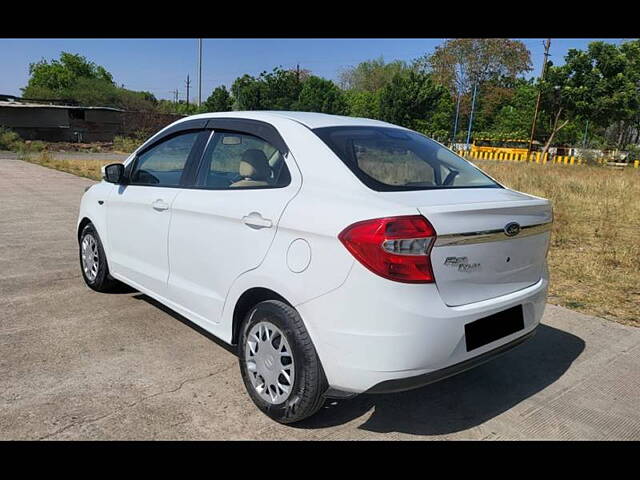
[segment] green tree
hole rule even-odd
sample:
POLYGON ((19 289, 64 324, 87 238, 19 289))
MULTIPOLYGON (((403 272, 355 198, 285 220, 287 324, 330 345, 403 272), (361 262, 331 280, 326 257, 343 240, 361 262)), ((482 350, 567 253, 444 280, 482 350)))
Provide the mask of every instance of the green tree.
POLYGON ((512 85, 492 85, 484 89, 485 94, 480 98, 476 125, 476 129, 483 132, 477 136, 489 136, 493 138, 529 138, 537 94, 537 87, 532 80, 519 79, 512 85))
POLYGON ((550 61, 544 81, 540 82, 541 100, 541 108, 547 118, 546 125, 547 138, 542 153, 546 153, 550 147, 559 131, 569 124, 569 122, 577 118, 581 114, 586 118, 594 116, 593 99, 585 78, 580 74, 573 76, 577 65, 573 60, 561 66, 553 66, 550 61))
POLYGON ((507 39, 480 39, 465 38, 461 39, 451 39, 436 47, 434 52, 415 61, 415 66, 419 71, 432 73, 435 81, 449 88, 453 96, 469 92, 475 83, 482 84, 492 79, 498 79, 504 77, 514 78, 532 69, 531 64, 530 52, 522 41, 507 39))
POLYGON ((435 84, 430 75, 411 71, 402 73, 398 73, 392 78, 390 83, 382 89, 380 96, 380 111, 381 119, 401 126, 431 134, 435 131, 448 131, 453 105, 448 92, 443 86, 435 84))
POLYGON ((303 82, 298 77, 295 71, 285 70, 276 66, 271 73, 263 72, 256 78, 246 74, 236 79, 231 88, 234 99, 234 109, 239 110, 292 110, 298 101, 303 82))
POLYGON ((233 103, 229 92, 224 85, 215 88, 210 95, 203 104, 204 108, 203 110, 207 112, 221 112, 228 111, 232 110, 233 103))
POLYGON ((386 86, 397 73, 403 72, 409 69, 406 62, 398 60, 387 63, 381 58, 364 61, 357 65, 344 70, 339 74, 341 87, 346 90, 355 90, 360 91, 375 92, 386 86))
POLYGON ((359 117, 375 119, 381 119, 380 108, 380 90, 372 92, 363 90, 349 90, 345 92, 345 98, 348 108, 349 115, 355 117, 359 117))
POLYGON ((33 97, 33 93, 48 93, 54 97, 64 93, 81 79, 96 80, 114 86, 112 75, 101 66, 89 61, 83 56, 66 52, 61 52, 59 60, 53 60, 49 62, 43 59, 39 62, 31 63, 29 67, 30 78, 26 87, 22 89, 24 97, 33 97))
POLYGON ((204 105, 204 102, 199 108, 196 104, 192 103, 187 104, 183 99, 178 102, 163 99, 158 102, 158 104, 155 110, 161 113, 166 113, 182 115, 191 115, 199 113, 204 113, 208 111, 204 105))
MULTIPOLYGON (((481 103, 486 96, 485 105, 500 103, 501 98, 511 94, 501 84, 531 70, 530 53, 522 41, 506 39, 480 39, 464 38, 462 39, 451 39, 436 47, 433 53, 422 57, 414 61, 413 67, 421 72, 432 73, 435 82, 446 86, 453 98, 459 102, 459 112, 468 112, 467 119, 472 109, 472 92, 475 85, 477 89, 476 103, 481 103)), ((479 120, 479 128, 487 128, 486 117, 476 115, 474 119, 479 120)), ((459 115, 458 126, 463 125, 463 115, 459 115)))
POLYGON ((24 98, 35 98, 58 99, 84 105, 113 107, 138 111, 153 110, 157 104, 157 99, 149 92, 138 92, 119 87, 115 83, 112 76, 104 67, 97 65, 80 55, 62 52, 58 60, 47 61, 43 59, 30 65, 30 77, 26 87, 22 89, 24 98))
POLYGON ((544 150, 546 152, 560 131, 575 121, 588 120, 595 126, 604 129, 612 125, 617 126, 614 130, 619 134, 614 143, 618 146, 624 146, 624 126, 626 122, 631 122, 637 117, 640 106, 640 72, 638 68, 640 61, 640 46, 636 43, 620 46, 599 41, 590 43, 586 51, 571 48, 565 57, 565 63, 560 66, 549 65, 544 81, 540 83, 541 95, 541 106, 548 119, 547 126, 548 135, 544 150))
POLYGON ((343 93, 332 81, 315 76, 309 76, 303 83, 296 106, 298 110, 341 115, 348 114, 348 106, 343 93))

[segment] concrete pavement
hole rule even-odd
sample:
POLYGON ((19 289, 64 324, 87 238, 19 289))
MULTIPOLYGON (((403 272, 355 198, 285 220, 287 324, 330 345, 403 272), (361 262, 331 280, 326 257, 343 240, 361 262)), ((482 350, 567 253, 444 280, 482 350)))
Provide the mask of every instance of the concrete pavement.
POLYGON ((295 427, 278 425, 259 412, 246 395, 235 356, 231 350, 178 315, 137 292, 99 295, 85 287, 78 266, 75 224, 80 197, 91 181, 17 160, 0 158, 0 439, 490 439, 640 439, 640 330, 549 305, 537 335, 525 344, 476 369, 414 391, 380 396, 361 396, 353 400, 328 403, 316 416, 295 427))

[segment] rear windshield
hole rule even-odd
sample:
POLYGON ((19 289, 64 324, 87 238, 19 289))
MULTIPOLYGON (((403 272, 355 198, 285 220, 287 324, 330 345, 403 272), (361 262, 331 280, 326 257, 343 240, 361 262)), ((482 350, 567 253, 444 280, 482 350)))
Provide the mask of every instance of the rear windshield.
POLYGON ((498 184, 473 165, 443 146, 416 132, 396 128, 378 127, 326 127, 313 130, 336 154, 366 186, 378 191, 394 191, 463 188, 501 188, 498 184))

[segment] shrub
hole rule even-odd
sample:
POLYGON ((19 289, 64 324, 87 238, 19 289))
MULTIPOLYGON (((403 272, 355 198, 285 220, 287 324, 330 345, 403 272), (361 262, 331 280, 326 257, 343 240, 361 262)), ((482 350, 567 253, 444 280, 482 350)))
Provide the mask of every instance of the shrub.
POLYGON ((601 153, 598 153, 598 151, 586 149, 578 149, 577 156, 582 159, 585 164, 595 166, 600 165, 599 159, 602 157, 601 153))
POLYGON ((36 152, 41 152, 46 150, 46 143, 42 141, 25 141, 18 144, 16 148, 17 152, 25 153, 36 152))
POLYGON ((20 147, 23 142, 20 136, 15 132, 9 129, 0 126, 0 150, 4 150, 17 151, 20 147))
POLYGON ((129 153, 133 152, 137 148, 151 135, 148 131, 144 130, 139 130, 131 135, 127 136, 116 136, 113 141, 113 150, 129 153))

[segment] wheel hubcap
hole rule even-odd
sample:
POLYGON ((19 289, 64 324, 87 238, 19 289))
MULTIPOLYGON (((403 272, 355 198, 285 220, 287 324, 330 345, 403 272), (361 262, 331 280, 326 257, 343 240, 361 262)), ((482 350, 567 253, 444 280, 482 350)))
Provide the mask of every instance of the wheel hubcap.
POLYGON ((270 404, 278 404, 284 402, 289 396, 293 387, 295 371, 292 353, 289 345, 284 335, 279 328, 267 321, 261 321, 252 327, 247 338, 245 349, 245 361, 249 377, 256 392, 270 404))
POLYGON ((86 277, 89 281, 94 281, 98 273, 99 263, 99 256, 97 243, 93 235, 88 234, 83 237, 81 245, 81 253, 83 270, 86 277))

